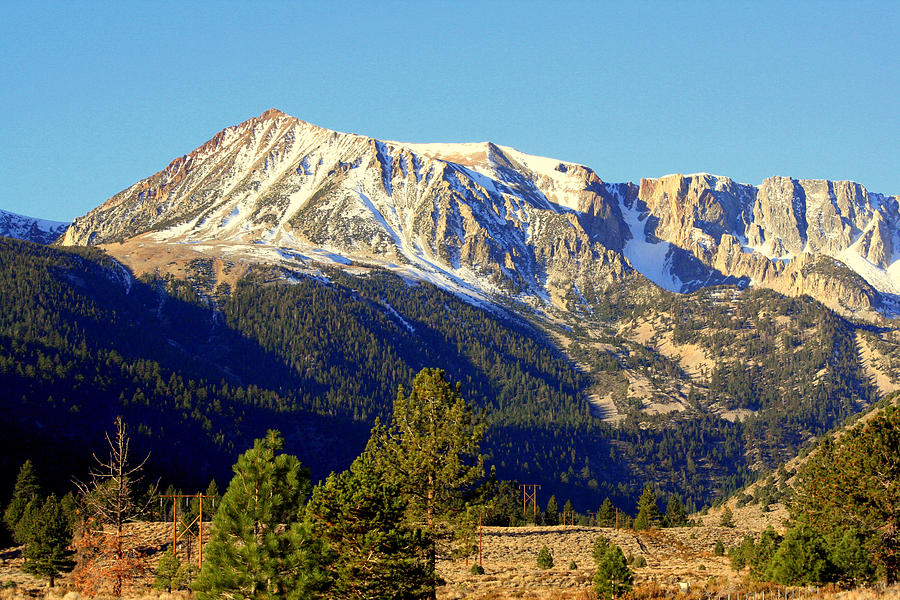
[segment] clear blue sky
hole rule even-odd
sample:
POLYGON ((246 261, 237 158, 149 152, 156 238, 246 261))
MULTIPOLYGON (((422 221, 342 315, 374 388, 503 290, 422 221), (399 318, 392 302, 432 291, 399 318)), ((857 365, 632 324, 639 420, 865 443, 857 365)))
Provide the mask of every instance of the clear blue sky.
POLYGON ((275 2, 5 2, 0 16, 0 208, 44 218, 70 220, 203 143, 220 130, 274 107, 321 126, 386 139, 420 142, 489 140, 528 152, 586 164, 607 181, 636 181, 669 173, 707 171, 757 185, 769 175, 857 180, 878 193, 900 193, 900 3, 677 2, 368 2, 279 3, 275 2))

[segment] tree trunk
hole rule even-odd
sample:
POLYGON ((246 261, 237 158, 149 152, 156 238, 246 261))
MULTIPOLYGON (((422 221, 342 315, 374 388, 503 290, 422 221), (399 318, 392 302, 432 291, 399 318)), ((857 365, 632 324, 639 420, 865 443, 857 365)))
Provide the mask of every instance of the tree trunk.
POLYGON ((435 506, 434 495, 435 497, 434 484, 435 477, 433 473, 428 473, 427 503, 426 506, 426 521, 431 538, 429 542, 428 559, 431 581, 429 586, 428 595, 428 600, 436 600, 436 543, 434 527, 435 506))

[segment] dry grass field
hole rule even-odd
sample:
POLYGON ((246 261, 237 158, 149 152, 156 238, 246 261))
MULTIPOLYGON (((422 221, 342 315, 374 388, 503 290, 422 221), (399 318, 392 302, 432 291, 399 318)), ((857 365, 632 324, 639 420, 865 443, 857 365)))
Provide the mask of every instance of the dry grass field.
MULTIPOLYGON (((482 540, 482 563, 485 575, 471 575, 470 570, 477 557, 440 563, 439 570, 446 583, 438 589, 438 600, 510 600, 514 599, 593 600, 592 581, 594 566, 591 551, 598 536, 604 535, 621 547, 626 555, 643 557, 647 566, 634 568, 636 588, 632 595, 633 600, 657 598, 743 600, 748 592, 757 592, 747 600, 762 600, 762 593, 772 600, 786 599, 782 589, 755 587, 731 569, 727 558, 714 556, 715 541, 720 539, 726 547, 736 544, 751 529, 708 526, 654 530, 649 532, 577 526, 484 528, 482 540), (550 549, 554 559, 554 566, 546 571, 537 567, 537 554, 544 544, 550 549), (573 560, 577 568, 568 568, 573 560)), ((35 598, 50 600, 79 600, 83 597, 72 589, 69 577, 61 577, 54 589, 48 591, 46 582, 21 572, 21 554, 18 548, 0 551, 0 600, 35 598)), ((829 590, 790 590, 791 598, 814 598, 826 600, 869 600, 900 597, 900 587, 845 591, 829 590)), ((170 527, 167 523, 138 524, 134 531, 135 537, 145 548, 162 547, 169 541, 170 527)), ((129 590, 126 597, 133 599, 179 600, 193 597, 187 592, 168 594, 149 590, 150 578, 145 578, 129 590)))

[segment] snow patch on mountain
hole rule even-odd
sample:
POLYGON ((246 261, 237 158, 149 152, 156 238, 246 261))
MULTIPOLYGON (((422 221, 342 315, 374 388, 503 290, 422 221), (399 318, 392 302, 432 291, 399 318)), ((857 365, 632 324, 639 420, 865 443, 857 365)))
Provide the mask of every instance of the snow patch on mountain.
POLYGON ((648 242, 645 230, 645 225, 650 213, 641 216, 638 205, 636 200, 630 208, 624 204, 620 202, 623 218, 631 234, 631 239, 626 242, 623 253, 637 271, 664 289, 675 292, 681 292, 683 285, 681 281, 671 270, 671 260, 673 245, 664 241, 648 242))
POLYGON ((900 295, 900 260, 896 260, 886 269, 880 268, 861 255, 852 246, 834 257, 841 261, 858 274, 877 290, 883 293, 895 295, 900 295))
POLYGON ((415 333, 415 328, 394 309, 390 304, 383 300, 382 299, 382 304, 388 311, 392 315, 411 333, 415 333))

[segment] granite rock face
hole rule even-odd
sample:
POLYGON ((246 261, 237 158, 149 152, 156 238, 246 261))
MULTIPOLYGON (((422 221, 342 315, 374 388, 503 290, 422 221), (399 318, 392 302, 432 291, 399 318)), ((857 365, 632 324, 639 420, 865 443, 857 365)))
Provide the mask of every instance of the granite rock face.
POLYGON ((124 190, 68 227, 62 244, 107 244, 140 236, 149 244, 250 244, 300 256, 325 253, 349 261, 404 269, 450 284, 462 284, 486 296, 516 296, 542 302, 576 294, 586 298, 630 277, 634 270, 672 291, 685 292, 720 283, 761 285, 792 294, 808 294, 844 311, 863 311, 881 307, 882 296, 900 295, 900 216, 897 198, 870 193, 859 183, 770 177, 757 187, 710 174, 676 175, 642 180, 639 185, 603 182, 589 167, 525 154, 493 143, 453 144, 406 144, 325 130, 272 109, 253 119, 224 130, 195 150, 171 162, 165 169, 124 190), (826 257, 829 267, 810 269, 826 257))
MULTIPOLYGON (((864 311, 881 308, 883 294, 892 297, 900 293, 897 233, 900 226, 896 198, 870 193, 858 183, 844 181, 798 180, 785 177, 769 177, 757 188, 725 178, 702 174, 687 176, 675 175, 641 182, 641 199, 651 214, 652 232, 656 237, 688 252, 709 269, 705 279, 710 282, 724 276, 771 288, 793 295, 808 294, 841 311, 864 311), (828 269, 816 269, 813 276, 808 267, 824 257, 831 258, 828 269)), ((697 280, 697 274, 693 273, 681 281, 697 280)))

